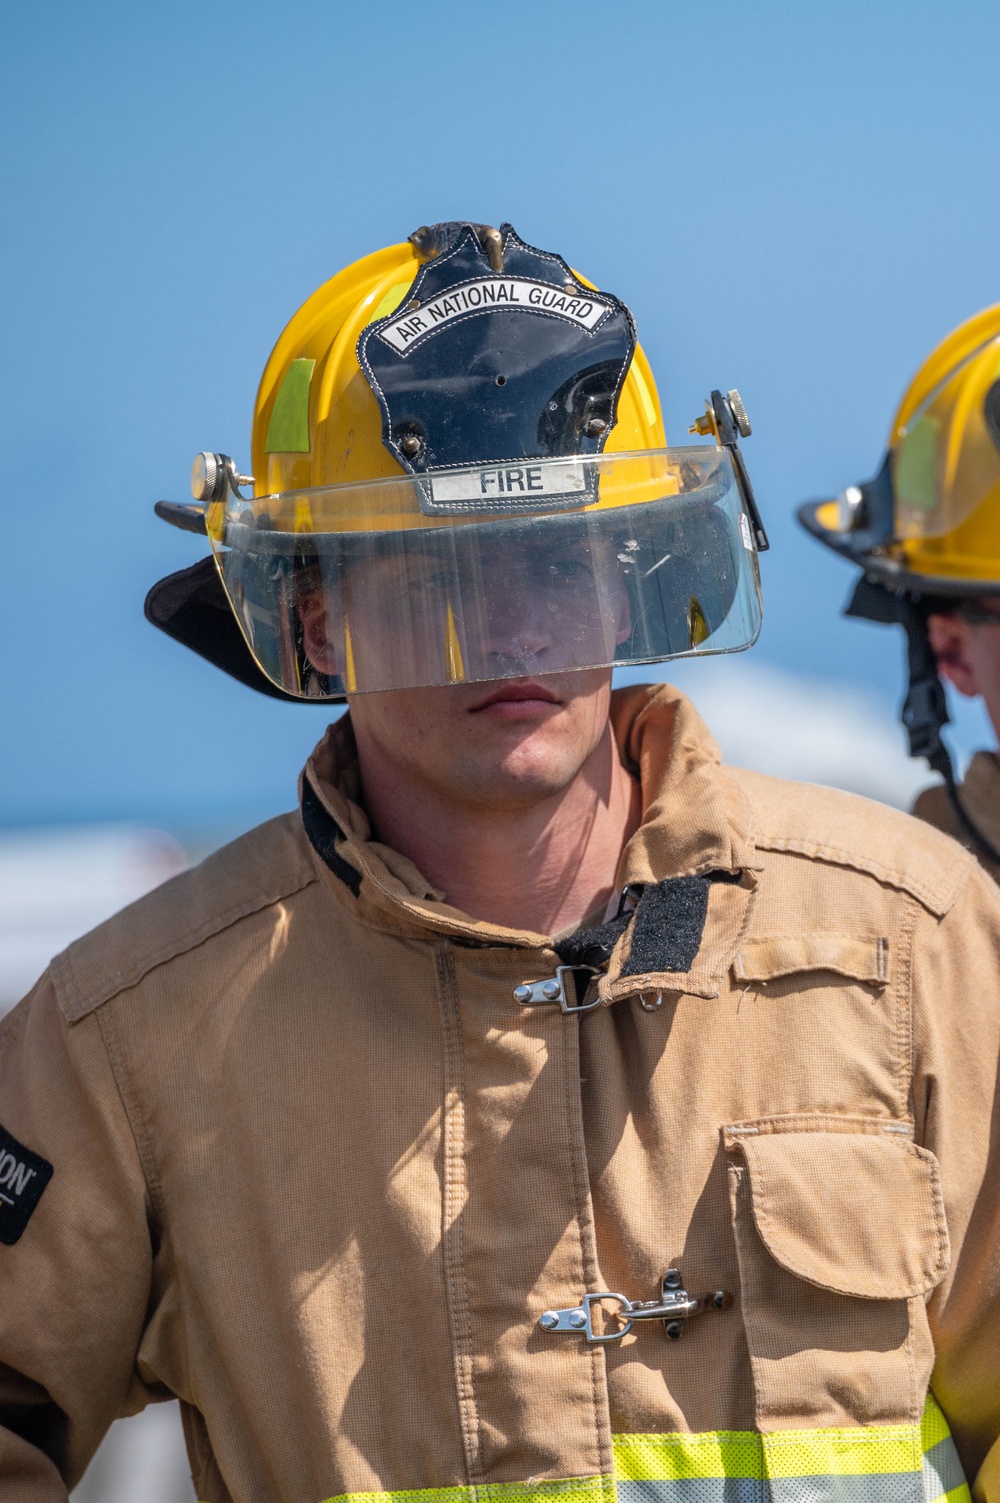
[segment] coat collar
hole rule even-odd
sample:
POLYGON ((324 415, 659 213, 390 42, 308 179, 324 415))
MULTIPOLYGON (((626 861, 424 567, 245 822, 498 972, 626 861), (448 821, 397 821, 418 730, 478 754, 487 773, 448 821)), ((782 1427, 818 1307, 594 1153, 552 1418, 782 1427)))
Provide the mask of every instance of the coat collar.
MULTIPOLYGON (((668 878, 716 872, 744 872, 744 885, 713 885, 704 940, 690 972, 651 974, 615 980, 629 943, 619 944, 601 989, 607 1001, 642 984, 716 995, 723 949, 728 955, 733 927, 742 933, 753 872, 757 869, 748 808, 738 788, 721 767, 718 748, 691 703, 672 686, 664 685, 621 689, 612 695, 611 724, 624 761, 639 779, 642 791, 641 824, 623 852, 617 885, 656 883, 668 878)), ((551 937, 476 921, 449 905, 407 858, 375 840, 362 804, 358 757, 348 714, 330 726, 309 760, 302 778, 303 816, 325 880, 371 921, 412 933, 434 931, 473 943, 552 950, 551 937), (321 825, 327 822, 325 849, 321 825)))
POLYGON ((962 804, 973 823, 994 846, 1000 846, 1000 765, 995 754, 985 751, 979 751, 973 756, 960 787, 960 796, 962 804))

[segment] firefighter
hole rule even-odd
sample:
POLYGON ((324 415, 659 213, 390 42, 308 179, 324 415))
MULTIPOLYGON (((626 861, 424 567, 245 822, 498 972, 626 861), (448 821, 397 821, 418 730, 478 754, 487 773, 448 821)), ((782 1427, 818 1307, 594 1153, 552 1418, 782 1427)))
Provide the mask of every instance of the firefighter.
MULTIPOLYGON (((194 462, 195 505, 160 505, 165 519, 207 533, 210 556, 151 590, 150 619, 242 681, 292 703, 348 703, 304 769, 299 810, 266 823, 68 947, 0 1031, 0 1495, 62 1503, 115 1416, 176 1395, 201 1503, 517 1503, 517 1499, 904 1503, 1000 1499, 1000 1125, 995 1108, 1000 1037, 1000 902, 973 857, 931 827, 848 795, 727 768, 691 705, 669 686, 610 692, 611 666, 742 649, 758 634, 761 525, 737 439, 750 428, 737 393, 714 392, 690 445, 667 446, 653 378, 624 304, 504 227, 452 223, 426 228, 338 274, 292 318, 264 371, 253 422, 252 475, 211 450, 194 462)), ((204 764, 213 789, 242 776, 242 759, 204 764)))
POLYGON ((912 812, 970 848, 995 879, 1000 880, 1000 768, 996 751, 977 751, 961 784, 956 782, 951 758, 940 731, 949 720, 942 678, 967 697, 981 697, 995 733, 1000 739, 1000 308, 997 304, 963 323, 932 352, 908 387, 893 421, 886 458, 873 481, 846 488, 834 502, 810 503, 799 509, 800 520, 812 535, 863 569, 845 615, 904 626, 908 644, 909 684, 902 712, 912 756, 923 756, 943 780, 920 793, 912 812))

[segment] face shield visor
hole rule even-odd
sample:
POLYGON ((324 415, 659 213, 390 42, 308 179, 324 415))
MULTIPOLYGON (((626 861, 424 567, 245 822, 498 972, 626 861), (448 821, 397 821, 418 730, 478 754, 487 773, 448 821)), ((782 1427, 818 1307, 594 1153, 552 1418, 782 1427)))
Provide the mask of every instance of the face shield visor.
POLYGON ((760 626, 760 584, 754 539, 729 448, 701 446, 638 453, 535 460, 245 498, 235 490, 208 508, 206 524, 219 574, 247 645, 266 678, 286 693, 313 702, 350 694, 540 675, 742 650, 755 642, 760 626))
POLYGON ((895 532, 901 542, 917 543, 949 534, 966 522, 990 495, 1000 496, 1000 339, 994 338, 979 346, 929 393, 897 437, 892 450, 892 481, 895 504, 895 532))

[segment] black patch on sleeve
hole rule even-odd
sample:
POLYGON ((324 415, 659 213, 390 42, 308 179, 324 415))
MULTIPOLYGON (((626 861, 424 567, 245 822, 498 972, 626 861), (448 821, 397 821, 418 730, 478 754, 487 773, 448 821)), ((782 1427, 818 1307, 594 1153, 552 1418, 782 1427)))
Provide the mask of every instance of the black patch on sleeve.
POLYGON ((53 1173, 52 1165, 22 1145, 0 1126, 0 1244, 13 1245, 19 1240, 53 1173))
POLYGON ((706 918, 711 875, 670 878, 645 887, 635 913, 630 953, 620 975, 627 976, 672 972, 684 973, 689 970, 699 950, 706 918))
POLYGON ((303 783, 301 814, 306 834, 316 852, 327 866, 349 889, 355 897, 359 896, 362 878, 360 872, 340 855, 335 845, 342 832, 336 822, 328 812, 310 783, 309 778, 305 776, 303 783))
POLYGON ((50 1399, 43 1388, 18 1373, 16 1380, 18 1394, 23 1390, 31 1396, 25 1401, 0 1401, 0 1425, 48 1457, 62 1476, 67 1474, 69 1458, 69 1423, 65 1412, 50 1399))

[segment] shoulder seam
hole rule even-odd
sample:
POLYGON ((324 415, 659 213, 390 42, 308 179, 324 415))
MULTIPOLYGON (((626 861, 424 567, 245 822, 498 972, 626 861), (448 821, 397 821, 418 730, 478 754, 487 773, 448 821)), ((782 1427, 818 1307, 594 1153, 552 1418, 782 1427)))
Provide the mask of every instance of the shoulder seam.
POLYGON ((164 1221, 161 1188, 145 1122, 138 1109, 138 1105, 126 1067, 121 1043, 113 1029, 111 1017, 94 1008, 94 1019, 128 1126, 143 1177, 150 1206, 161 1227, 164 1221))
POLYGON ((942 881, 932 886, 921 881, 910 873, 890 866, 857 851, 796 837, 764 836, 757 834, 756 844, 759 849, 800 855, 842 866, 867 874, 891 887, 910 894, 937 917, 943 917, 953 905, 975 861, 969 853, 961 849, 950 866, 942 868, 942 881))
POLYGON ((318 880, 316 871, 303 864, 287 881, 265 893, 244 900, 220 914, 214 914, 205 923, 181 937, 137 958, 129 968, 116 971, 106 984, 89 993, 81 991, 74 968, 73 959, 75 944, 68 947, 51 962, 50 971, 60 1006, 68 1023, 74 1024, 122 992, 135 986, 156 968, 174 958, 187 953, 242 919, 265 909, 284 897, 292 896, 318 880))

